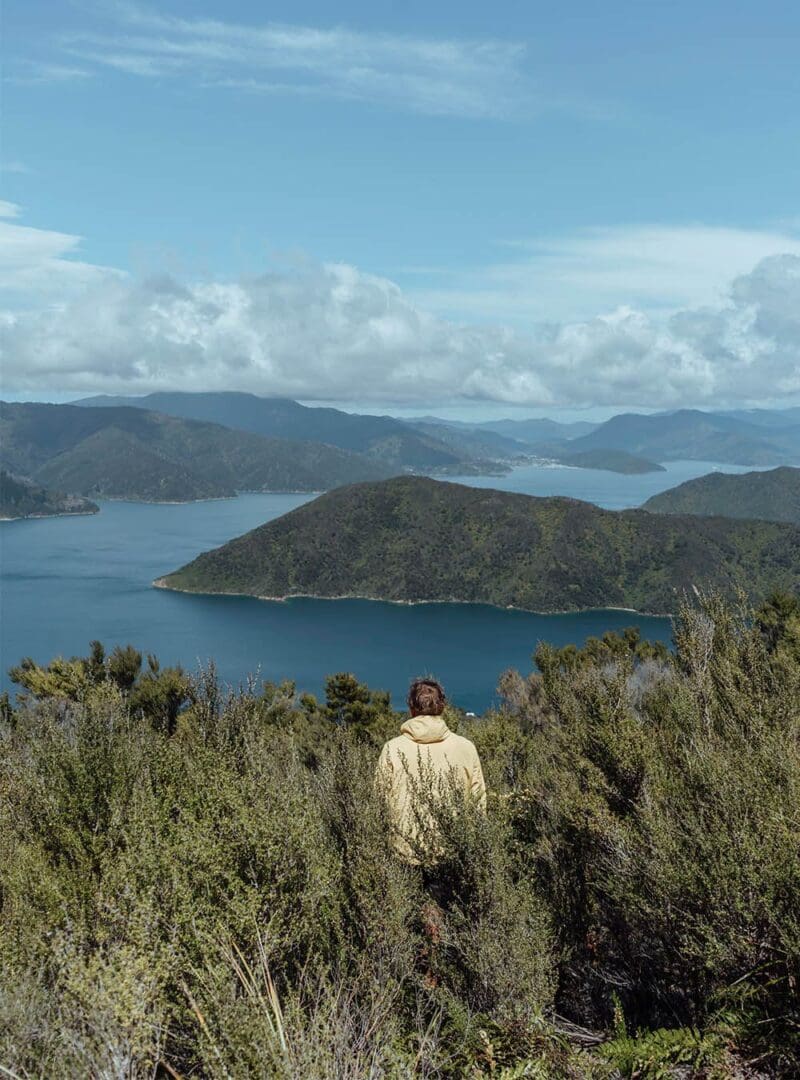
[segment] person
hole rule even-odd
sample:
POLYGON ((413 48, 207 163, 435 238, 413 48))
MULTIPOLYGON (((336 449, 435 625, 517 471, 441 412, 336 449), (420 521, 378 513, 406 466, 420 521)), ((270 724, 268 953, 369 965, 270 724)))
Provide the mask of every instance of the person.
POLYGON ((478 752, 470 740, 451 731, 442 716, 446 705, 446 696, 440 683, 430 678, 419 678, 411 683, 407 700, 410 716, 402 725, 398 736, 385 743, 379 758, 376 776, 384 786, 394 831, 394 847, 401 859, 411 864, 421 863, 420 854, 426 847, 426 836, 420 836, 420 826, 428 815, 414 800, 423 782, 431 780, 435 783, 450 778, 464 791, 465 798, 474 800, 483 810, 486 805, 486 789, 478 752))

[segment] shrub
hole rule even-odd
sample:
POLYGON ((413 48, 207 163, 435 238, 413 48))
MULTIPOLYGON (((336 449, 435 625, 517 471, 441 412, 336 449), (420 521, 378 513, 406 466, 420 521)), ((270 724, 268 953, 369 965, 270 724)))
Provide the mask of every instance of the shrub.
POLYGON ((541 647, 538 673, 502 677, 505 705, 481 718, 447 715, 479 748, 490 790, 486 815, 424 776, 417 802, 436 851, 420 850, 421 867, 399 862, 374 767, 379 745, 399 724, 387 698, 342 675, 331 680, 324 705, 285 682, 222 692, 212 667, 192 679, 128 648, 38 666, 27 660, 14 670, 22 695, 0 709, 0 1066, 18 1076, 445 1077, 746 1076, 745 1058, 757 1059, 761 1075, 791 1077, 800 1070, 800 859, 800 661, 794 652, 796 605, 776 598, 758 613, 709 598, 680 614, 671 658, 626 633, 565 655, 541 647))

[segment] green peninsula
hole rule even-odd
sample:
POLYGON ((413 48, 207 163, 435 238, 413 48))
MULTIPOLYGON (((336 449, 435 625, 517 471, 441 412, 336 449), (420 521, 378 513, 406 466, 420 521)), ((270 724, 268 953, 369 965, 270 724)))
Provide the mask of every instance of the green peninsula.
POLYGON ((784 466, 765 471, 755 471, 737 475, 713 473, 691 480, 652 497, 642 507, 652 513, 675 514, 717 515, 740 519, 759 519, 800 524, 800 468, 784 466))
POLYGON ((755 598, 774 590, 800 590, 800 528, 785 524, 650 514, 642 510, 614 512, 568 498, 542 498, 463 486, 419 477, 401 477, 386 481, 353 485, 333 491, 206 554, 157 582, 159 586, 190 592, 243 594, 269 598, 309 595, 324 597, 360 596, 393 601, 452 601, 479 602, 545 612, 616 606, 657 613, 675 612, 683 593, 693 587, 715 588, 730 596, 739 587, 755 598))
POLYGON ((0 470, 0 520, 11 520, 23 518, 97 513, 99 508, 96 504, 82 497, 48 490, 28 481, 13 476, 5 470, 0 470))

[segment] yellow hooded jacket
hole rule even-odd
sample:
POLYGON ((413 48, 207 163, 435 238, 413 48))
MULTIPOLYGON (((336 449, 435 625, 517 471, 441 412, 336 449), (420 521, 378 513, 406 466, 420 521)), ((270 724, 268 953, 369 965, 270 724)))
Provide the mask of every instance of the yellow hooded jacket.
POLYGON ((435 777, 454 776, 458 782, 463 782, 465 796, 474 799, 484 810, 486 803, 486 789, 478 752, 471 741, 450 731, 443 719, 438 716, 419 715, 408 720, 401 726, 401 734, 387 742, 382 749, 377 768, 377 777, 385 783, 393 823, 397 832, 395 846, 398 854, 407 861, 414 863, 419 861, 413 854, 409 840, 414 840, 418 833, 418 819, 412 804, 413 789, 424 771, 429 775, 432 770, 435 777))

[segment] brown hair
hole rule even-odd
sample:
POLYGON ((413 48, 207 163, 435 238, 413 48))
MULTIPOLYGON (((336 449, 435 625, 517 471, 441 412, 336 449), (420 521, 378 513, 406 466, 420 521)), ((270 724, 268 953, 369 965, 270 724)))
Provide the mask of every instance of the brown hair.
POLYGON ((444 710, 447 701, 443 686, 432 678, 419 678, 412 682, 408 692, 407 703, 412 716, 425 715, 440 716, 444 710))

